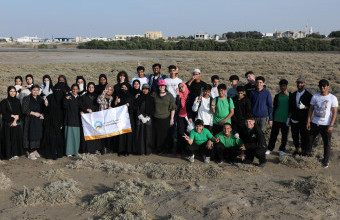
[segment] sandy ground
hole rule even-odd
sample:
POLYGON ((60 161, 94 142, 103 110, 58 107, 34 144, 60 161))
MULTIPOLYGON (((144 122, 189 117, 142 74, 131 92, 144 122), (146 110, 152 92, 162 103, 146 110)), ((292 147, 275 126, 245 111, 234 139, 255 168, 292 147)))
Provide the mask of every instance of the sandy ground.
MULTIPOLYGON (((312 158, 294 158, 290 156, 293 151, 291 138, 289 134, 287 157, 279 159, 279 155, 269 155, 267 165, 262 169, 257 167, 257 159, 254 166, 222 164, 218 165, 213 162, 205 165, 199 158, 191 165, 184 159, 156 155, 119 157, 115 154, 63 158, 56 161, 45 160, 41 158, 35 161, 31 161, 24 157, 13 161, 0 161, 0 219, 188 219, 340 219, 340 129, 336 127, 333 134, 333 145, 329 169, 321 168, 322 150, 322 143, 318 142, 314 149, 312 158), (63 187, 56 190, 49 184, 58 182, 72 179, 78 183, 69 187, 62 182, 63 187), (167 185, 168 190, 152 185, 152 193, 146 184, 158 184, 167 185), (132 185, 123 181, 134 180, 136 184, 132 185), (62 197, 54 198, 52 194, 62 197)), ((264 74, 268 79, 277 82, 284 74, 291 82, 299 75, 304 75, 310 82, 309 87, 313 87, 321 74, 330 79, 333 91, 339 98, 340 75, 340 55, 336 53, 243 53, 168 51, 89 51, 70 50, 36 51, 29 49, 1 49, 0 54, 1 91, 5 88, 17 74, 35 73, 39 76, 48 72, 54 78, 63 72, 72 77, 80 73, 95 81, 98 72, 108 73, 110 81, 114 81, 115 74, 124 67, 129 73, 133 73, 137 60, 143 59, 142 63, 150 70, 152 62, 161 62, 164 66, 177 62, 180 67, 183 78, 187 80, 191 69, 198 66, 210 75, 216 73, 226 78, 232 73, 242 74, 245 69, 253 69, 264 74)), ((273 94, 277 91, 277 87, 271 83, 267 85, 273 94)), ((207 82, 208 76, 203 76, 207 82)), ((290 90, 295 90, 293 85, 290 90)))

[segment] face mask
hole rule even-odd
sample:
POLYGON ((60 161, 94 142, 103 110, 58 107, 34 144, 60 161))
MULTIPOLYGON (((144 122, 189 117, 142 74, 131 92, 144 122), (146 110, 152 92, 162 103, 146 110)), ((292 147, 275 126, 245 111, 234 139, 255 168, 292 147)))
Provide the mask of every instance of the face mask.
POLYGON ((79 84, 78 87, 79 85, 79 90, 82 91, 84 90, 84 84, 79 84))
POLYGON ((50 82, 48 81, 46 81, 45 84, 47 87, 49 86, 50 82))

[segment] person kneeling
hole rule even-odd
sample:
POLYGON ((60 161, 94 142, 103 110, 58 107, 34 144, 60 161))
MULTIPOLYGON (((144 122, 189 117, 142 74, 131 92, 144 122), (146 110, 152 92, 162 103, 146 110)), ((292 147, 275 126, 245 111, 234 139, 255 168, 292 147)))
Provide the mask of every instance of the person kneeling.
POLYGON ((241 139, 237 138, 235 138, 232 132, 232 127, 230 123, 227 123, 223 125, 223 131, 219 133, 215 136, 216 140, 215 146, 214 147, 216 158, 216 163, 219 164, 223 162, 223 160, 227 160, 225 161, 229 163, 233 163, 235 162, 237 157, 240 156, 242 161, 243 159, 244 161, 244 150, 244 145, 241 139))
POLYGON ((266 154, 265 156, 266 148, 266 143, 264 135, 262 131, 259 126, 255 124, 255 120, 253 116, 248 116, 246 120, 245 121, 245 126, 241 130, 240 134, 241 138, 244 142, 245 146, 241 147, 241 150, 245 150, 245 155, 246 155, 244 163, 249 163, 247 164, 253 163, 254 157, 258 158, 260 163, 259 166, 263 168, 266 162, 266 154))
POLYGON ((200 153, 203 155, 204 160, 205 164, 210 162, 210 157, 212 153, 213 149, 213 144, 216 140, 208 129, 204 128, 204 125, 202 120, 198 119, 195 121, 195 128, 191 131, 189 136, 185 134, 184 133, 183 137, 188 143, 189 144, 185 147, 185 151, 189 156, 188 160, 192 163, 194 162, 194 158, 195 154, 200 153))

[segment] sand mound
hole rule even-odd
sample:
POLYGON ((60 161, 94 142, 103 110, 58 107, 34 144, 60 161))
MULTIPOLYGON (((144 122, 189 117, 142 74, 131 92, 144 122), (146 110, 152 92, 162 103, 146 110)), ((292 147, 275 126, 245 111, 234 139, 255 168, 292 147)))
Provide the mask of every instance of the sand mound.
POLYGON ((65 179, 67 180, 58 181, 50 183, 43 187, 44 188, 37 187, 31 190, 24 187, 24 190, 17 195, 12 198, 15 204, 19 206, 32 206, 42 204, 57 204, 70 203, 74 203, 76 198, 82 191, 78 188, 78 183, 72 179, 65 179))
POLYGON ((314 169, 321 168, 321 164, 317 158, 313 157, 309 157, 295 156, 295 157, 288 155, 286 155, 282 157, 279 157, 279 163, 283 164, 289 167, 301 169, 314 169))
POLYGON ((149 197, 156 197, 173 190, 173 188, 164 182, 157 182, 149 183, 142 181, 138 179, 128 180, 124 180, 114 183, 112 190, 105 193, 94 196, 88 203, 83 204, 84 207, 89 210, 98 213, 109 214, 125 213, 128 211, 133 211, 139 207, 143 205, 143 200, 149 197))
POLYGON ((186 219, 180 216, 172 215, 167 218, 165 219, 168 220, 184 220, 186 219))
POLYGON ((49 165, 53 165, 54 163, 54 161, 52 160, 42 160, 41 163, 49 165))
POLYGON ((220 167, 211 165, 207 166, 203 165, 185 164, 161 163, 144 163, 146 164, 136 165, 137 172, 144 173, 150 178, 154 179, 175 180, 194 180, 203 179, 220 178, 225 175, 225 170, 220 167))
POLYGON ((89 154, 81 154, 77 159, 69 164, 66 165, 67 168, 76 169, 90 168, 93 169, 99 169, 101 168, 101 164, 96 156, 97 155, 89 154))
POLYGON ((139 212, 131 212, 119 213, 111 215, 106 215, 101 217, 100 220, 153 220, 154 218, 150 215, 145 212, 146 211, 143 211, 139 212))
POLYGON ((294 188, 301 192, 306 194, 310 197, 315 198, 336 198, 339 193, 339 183, 334 180, 330 177, 316 176, 309 176, 301 180, 292 179, 291 181, 287 182, 289 186, 294 188))
POLYGON ((4 161, 0 160, 0 165, 5 165, 6 163, 4 161))
POLYGON ((51 169, 53 170, 41 171, 40 170, 40 175, 45 179, 49 180, 50 181, 62 180, 66 179, 69 175, 62 169, 57 169, 55 170, 51 169))
POLYGON ((0 190, 2 190, 10 188, 12 184, 12 182, 9 178, 4 175, 4 173, 0 173, 0 190))
POLYGON ((258 167, 251 164, 245 164, 239 163, 235 163, 234 166, 238 168, 240 170, 245 171, 251 173, 257 172, 261 170, 262 169, 258 167))

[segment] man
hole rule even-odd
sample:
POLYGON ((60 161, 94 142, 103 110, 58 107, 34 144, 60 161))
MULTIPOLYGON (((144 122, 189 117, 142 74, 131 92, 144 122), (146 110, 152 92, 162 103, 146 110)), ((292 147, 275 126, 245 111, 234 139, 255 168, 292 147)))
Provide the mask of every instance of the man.
POLYGON ((282 137, 281 140, 281 144, 279 148, 279 154, 280 156, 284 156, 286 148, 287 140, 288 136, 289 128, 286 123, 288 118, 289 112, 289 102, 291 95, 288 91, 288 82, 286 79, 282 79, 279 83, 280 88, 281 92, 275 95, 274 99, 273 116, 273 124, 271 132, 270 139, 268 145, 268 149, 266 153, 267 154, 269 154, 274 150, 276 141, 280 130, 281 130, 282 137))
MULTIPOLYGON (((207 84, 205 82, 200 79, 201 75, 201 73, 199 69, 194 69, 194 70, 192 73, 192 77, 186 84, 190 92, 188 96, 187 104, 188 106, 192 106, 196 97, 202 95, 203 91, 203 87, 207 84)), ((190 111, 189 113, 194 119, 196 116, 196 114, 194 112, 190 111)))
POLYGON ((175 65, 171 65, 167 68, 169 69, 170 78, 166 78, 165 81, 167 86, 167 90, 172 96, 173 94, 174 99, 176 99, 176 95, 177 95, 176 91, 179 83, 182 83, 182 80, 178 78, 178 69, 175 65))
POLYGON ((217 86, 218 88, 220 78, 219 77, 218 75, 214 75, 211 77, 212 89, 210 95, 213 98, 215 98, 219 96, 217 86))
POLYGON ((162 74, 161 73, 161 64, 157 63, 152 66, 153 72, 154 73, 150 75, 148 79, 149 80, 149 84, 151 88, 151 92, 153 92, 157 91, 158 87, 158 81, 159 79, 163 79, 163 80, 167 78, 167 76, 162 74))
POLYGON ((255 120, 253 116, 248 116, 245 121, 245 125, 241 131, 241 139, 243 140, 244 146, 239 149, 244 150, 245 150, 245 159, 244 163, 250 164, 253 163, 254 157, 258 158, 259 160, 259 166, 263 168, 266 162, 266 154, 265 156, 266 149, 266 145, 265 138, 263 133, 257 124, 255 124, 255 120))
POLYGON ((230 123, 227 123, 223 125, 223 131, 219 133, 215 136, 216 140, 216 144, 214 145, 214 149, 216 157, 216 161, 219 165, 224 159, 229 163, 234 163, 237 157, 237 156, 242 155, 243 159, 244 159, 243 151, 240 149, 244 147, 244 145, 241 139, 237 138, 234 137, 232 131, 232 127, 230 123))
POLYGON ((307 128, 310 132, 309 139, 306 150, 303 155, 310 156, 312 149, 312 145, 316 137, 320 132, 324 145, 324 157, 322 163, 324 168, 328 168, 331 145, 331 137, 338 110, 338 100, 334 95, 329 93, 329 83, 326 79, 319 80, 319 85, 320 93, 315 94, 312 98, 310 104, 309 112, 308 113, 307 128))
POLYGON ((215 135, 219 133, 222 129, 222 126, 226 123, 231 123, 231 117, 233 116, 234 112, 234 104, 232 99, 226 97, 226 85, 221 83, 218 87, 219 95, 219 97, 217 97, 212 101, 211 106, 211 110, 214 115, 213 120, 213 134, 215 135))
POLYGON ((188 144, 185 149, 186 152, 189 156, 188 160, 192 163, 194 162, 194 158, 195 154, 199 153, 203 154, 204 161, 205 163, 209 163, 210 161, 210 157, 212 153, 213 149, 213 144, 216 140, 213 136, 208 129, 204 128, 203 121, 199 119, 198 118, 195 122, 195 128, 191 131, 189 136, 185 134, 183 136, 188 143, 188 144))
POLYGON ((297 86, 297 90, 292 94, 289 105, 290 111, 287 122, 287 126, 291 125, 291 130, 293 141, 295 148, 293 155, 301 154, 300 148, 304 153, 308 142, 307 127, 306 129, 308 112, 310 106, 310 102, 313 95, 305 89, 306 83, 304 78, 301 77, 296 80, 297 86))
POLYGON ((249 98, 245 96, 245 90, 244 86, 237 86, 237 96, 232 99, 234 104, 234 114, 231 119, 232 122, 233 132, 236 138, 239 138, 240 129, 244 126, 246 117, 252 113, 251 106, 251 104, 249 98))
POLYGON ((249 98, 251 91, 252 91, 256 89, 255 75, 254 74, 252 71, 249 71, 245 73, 245 76, 248 82, 244 87, 245 87, 246 92, 246 96, 248 96, 249 98))
POLYGON ((238 93, 236 88, 237 88, 239 81, 239 77, 237 75, 233 75, 229 77, 229 79, 231 87, 228 91, 227 96, 228 98, 232 98, 236 96, 237 96, 238 93))
POLYGON ((271 127, 272 123, 272 111, 273 113, 272 98, 271 94, 265 87, 264 89, 265 78, 261 76, 255 78, 256 84, 256 90, 251 91, 250 94, 250 99, 252 106, 252 112, 255 118, 256 124, 259 126, 263 133, 265 133, 266 129, 266 125, 267 117, 269 117, 269 118, 268 122, 271 127))
POLYGON ((137 69, 137 74, 139 75, 133 78, 132 79, 130 83, 133 88, 133 83, 136 79, 137 80, 139 81, 141 86, 140 87, 141 91, 142 89, 142 85, 147 84, 148 84, 149 80, 148 79, 145 75, 145 68, 142 66, 138 66, 137 69))

